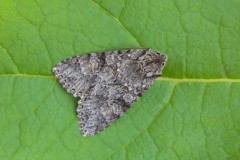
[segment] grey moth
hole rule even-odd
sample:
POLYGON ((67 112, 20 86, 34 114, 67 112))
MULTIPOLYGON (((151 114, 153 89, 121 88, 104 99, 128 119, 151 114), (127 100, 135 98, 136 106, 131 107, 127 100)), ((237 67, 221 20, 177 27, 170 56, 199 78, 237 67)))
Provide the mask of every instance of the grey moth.
POLYGON ((121 49, 123 50, 118 50, 106 52, 93 53, 75 56, 60 62, 52 69, 55 76, 67 91, 75 97, 80 97, 78 104, 77 110, 80 128, 82 136, 88 136, 93 135, 101 131, 110 125, 124 114, 139 97, 152 85, 156 78, 162 75, 162 71, 167 61, 167 56, 151 49, 121 49))

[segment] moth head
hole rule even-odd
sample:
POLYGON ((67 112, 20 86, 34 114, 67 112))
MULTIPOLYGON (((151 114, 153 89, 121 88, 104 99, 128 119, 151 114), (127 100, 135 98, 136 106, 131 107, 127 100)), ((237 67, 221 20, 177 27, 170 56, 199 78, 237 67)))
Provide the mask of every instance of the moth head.
POLYGON ((146 54, 145 61, 146 59, 145 63, 146 61, 144 69, 146 73, 146 77, 158 76, 162 75, 162 70, 167 60, 167 59, 166 55, 162 54, 157 52, 157 53, 151 50, 149 50, 146 54))

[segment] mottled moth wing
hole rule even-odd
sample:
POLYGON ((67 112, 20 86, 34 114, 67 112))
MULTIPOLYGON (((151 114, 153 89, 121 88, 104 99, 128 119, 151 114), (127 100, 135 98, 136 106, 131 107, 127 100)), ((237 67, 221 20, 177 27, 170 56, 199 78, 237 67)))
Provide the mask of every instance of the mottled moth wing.
MULTIPOLYGON (((86 55, 82 55, 70 58, 58 63, 53 69, 53 74, 54 72, 55 76, 67 91, 74 95, 74 97, 80 97, 84 91, 88 90, 88 89, 96 84, 95 79, 96 81, 96 75, 92 73, 94 73, 94 69, 92 63, 95 59, 100 59, 100 54, 84 54, 86 55), (99 58, 96 57, 98 56, 99 58)), ((96 63, 100 65, 100 62, 96 63)))
POLYGON ((89 54, 77 56, 63 61, 57 64, 53 71, 55 75, 66 90, 76 96, 81 97, 81 100, 79 101, 77 110, 78 114, 81 131, 81 133, 85 136, 93 135, 104 129, 125 113, 130 106, 150 87, 156 78, 162 74, 162 70, 167 60, 167 56, 150 49, 127 49, 123 50, 89 54))

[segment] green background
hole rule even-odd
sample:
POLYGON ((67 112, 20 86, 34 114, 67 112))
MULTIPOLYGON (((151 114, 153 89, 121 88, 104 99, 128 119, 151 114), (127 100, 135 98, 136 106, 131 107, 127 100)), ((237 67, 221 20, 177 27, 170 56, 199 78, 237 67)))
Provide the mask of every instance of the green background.
POLYGON ((0 159, 27 160, 78 159, 115 159, 120 160, 127 159, 131 160, 166 159, 174 160, 181 159, 227 159, 234 160, 240 158, 240 0, 109 0, 0 0, 0 159), (163 74, 145 94, 131 108, 124 116, 98 135, 90 137, 84 137, 80 135, 76 114, 77 100, 65 91, 52 75, 51 69, 57 62, 74 55, 93 52, 133 47, 149 47, 167 54, 169 59, 163 74))

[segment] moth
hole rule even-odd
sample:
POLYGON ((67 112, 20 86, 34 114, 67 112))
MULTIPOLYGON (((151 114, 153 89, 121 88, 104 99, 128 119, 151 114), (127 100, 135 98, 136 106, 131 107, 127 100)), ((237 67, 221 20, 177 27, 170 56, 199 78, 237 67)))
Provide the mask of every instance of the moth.
POLYGON ((91 136, 103 130, 110 125, 116 120, 120 118, 131 106, 135 101, 139 99, 148 88, 152 85, 156 78, 162 75, 162 71, 167 61, 167 56, 151 49, 124 49, 120 50, 105 52, 93 53, 75 56, 60 62, 52 69, 55 76, 67 91, 75 97, 80 97, 78 104, 77 110, 80 128, 82 136, 91 136))

